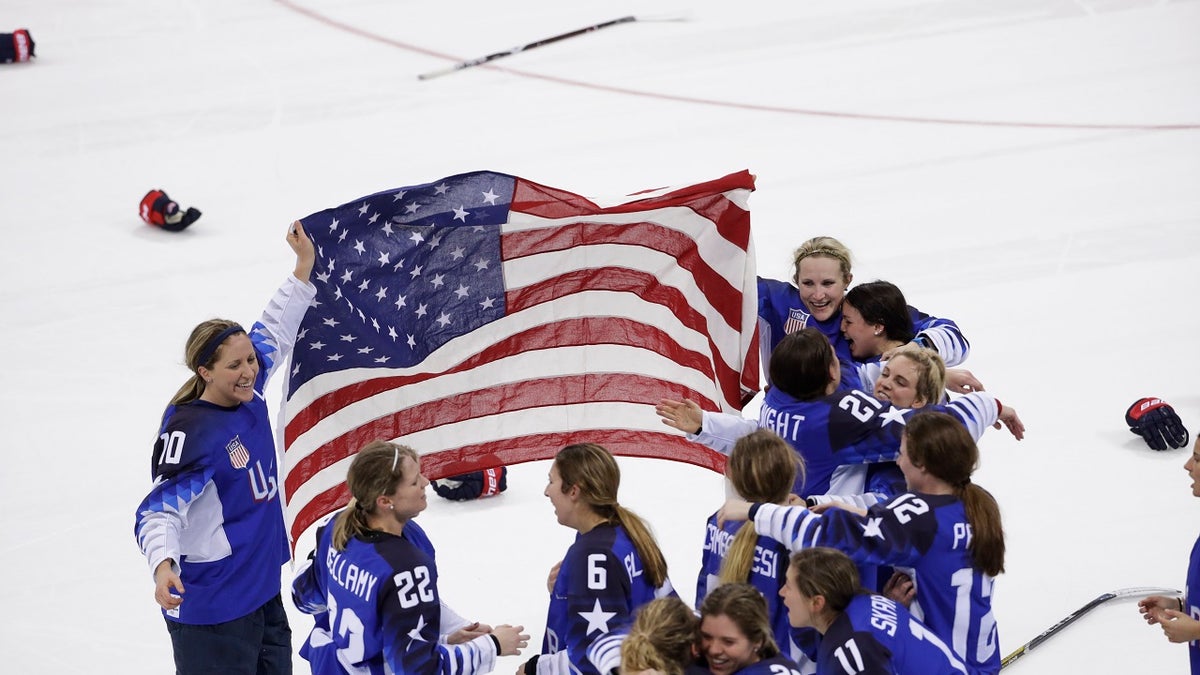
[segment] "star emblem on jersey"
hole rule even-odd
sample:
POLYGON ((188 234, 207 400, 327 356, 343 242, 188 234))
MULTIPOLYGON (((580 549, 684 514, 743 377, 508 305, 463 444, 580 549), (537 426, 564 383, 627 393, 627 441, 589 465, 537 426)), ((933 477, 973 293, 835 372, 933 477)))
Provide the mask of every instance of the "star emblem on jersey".
POLYGON ((885 539, 881 529, 882 518, 868 518, 867 522, 865 523, 863 537, 877 537, 881 539, 885 539))
POLYGON ((907 408, 896 408, 892 408, 887 410, 881 414, 880 418, 882 421, 881 427, 885 427, 892 423, 897 423, 904 427, 905 423, 904 414, 911 410, 907 408))
POLYGON ((593 631, 597 631, 607 634, 609 631, 608 621, 617 614, 614 612, 607 612, 603 611, 599 598, 597 598, 593 609, 589 612, 579 612, 580 616, 588 621, 587 630, 585 635, 591 635, 593 631))
POLYGON ((421 635, 421 632, 425 627, 427 625, 423 615, 420 615, 416 627, 409 631, 406 635, 413 641, 419 641, 426 642, 425 638, 421 635))

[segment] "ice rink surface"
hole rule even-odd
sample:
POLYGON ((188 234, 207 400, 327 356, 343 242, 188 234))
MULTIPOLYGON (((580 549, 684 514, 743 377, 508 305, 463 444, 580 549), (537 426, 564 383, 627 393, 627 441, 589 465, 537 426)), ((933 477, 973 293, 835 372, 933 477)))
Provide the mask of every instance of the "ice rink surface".
MULTIPOLYGON (((1182 586, 1200 515, 1182 467, 1189 451, 1152 452, 1124 427, 1124 409, 1144 394, 1170 400, 1193 432, 1200 431, 1200 312, 1200 2, 1119 0, 811 0, 804 2, 634 2, 298 0, 3 0, 0 32, 28 27, 38 45, 35 63, 0 67, 0 310, 3 348, 0 498, 4 616, 0 637, 5 673, 171 673, 170 646, 132 530, 133 510, 149 488, 149 453, 162 407, 185 377, 182 346, 192 325, 216 315, 251 322, 292 264, 283 231, 291 220, 375 191, 485 168, 597 197, 711 179, 746 168, 758 177, 751 205, 760 274, 786 279, 793 247, 812 235, 834 235, 853 248, 856 280, 890 279, 919 309, 956 320, 974 345, 967 366, 1027 423, 1026 441, 990 431, 976 480, 999 498, 1008 537, 1007 572, 996 583, 995 608, 1005 655, 1099 593, 1128 586, 1182 586), (672 14, 687 9, 687 21, 628 23, 433 80, 417 81, 419 73, 619 16, 672 14), (181 235, 152 230, 137 219, 138 200, 155 186, 205 215, 181 235)), ((454 504, 433 497, 421 521, 438 547, 442 594, 461 613, 488 623, 523 623, 540 644, 546 609, 545 574, 572 540, 542 495, 547 464, 513 466, 506 495, 484 503, 454 504)), ((1132 600, 1106 604, 1005 672, 1185 673, 1187 652, 1142 624, 1132 600)), ((692 598, 705 519, 723 500, 719 475, 662 460, 624 460, 623 502, 653 523, 684 599, 692 598)), ((297 644, 312 623, 297 612, 292 619, 297 644)), ((505 658, 497 672, 511 673, 523 659, 505 658)))

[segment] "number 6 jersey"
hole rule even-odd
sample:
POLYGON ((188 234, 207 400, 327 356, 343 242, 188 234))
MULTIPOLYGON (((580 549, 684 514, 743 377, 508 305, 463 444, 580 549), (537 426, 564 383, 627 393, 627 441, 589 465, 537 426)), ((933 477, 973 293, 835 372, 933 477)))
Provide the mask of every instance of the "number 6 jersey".
POLYGON ((676 594, 668 579, 659 589, 652 586, 645 575, 641 558, 623 527, 605 523, 579 535, 567 552, 553 586, 548 612, 546 632, 537 666, 538 675, 595 674, 597 670, 587 658, 587 650, 594 641, 631 622, 635 609, 656 598, 676 594))

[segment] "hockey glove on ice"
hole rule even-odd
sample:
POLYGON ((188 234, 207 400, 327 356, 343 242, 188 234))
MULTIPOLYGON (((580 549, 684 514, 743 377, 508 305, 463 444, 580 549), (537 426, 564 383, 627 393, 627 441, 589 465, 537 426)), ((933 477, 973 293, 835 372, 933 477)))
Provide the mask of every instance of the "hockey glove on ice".
POLYGON ((1146 397, 1135 402, 1127 411, 1126 420, 1132 432, 1142 437, 1150 448, 1159 451, 1166 450, 1168 446, 1172 448, 1180 448, 1188 445, 1189 433, 1182 423, 1179 417, 1170 405, 1158 398, 1146 397))
POLYGON ((20 29, 12 33, 0 33, 0 62, 7 63, 28 61, 35 56, 35 43, 27 29, 20 29))
POLYGON ((170 199, 164 191, 157 189, 148 192, 144 197, 139 206, 139 214, 145 222, 169 231, 177 232, 183 230, 198 219, 202 212, 192 207, 183 212, 177 203, 170 199))

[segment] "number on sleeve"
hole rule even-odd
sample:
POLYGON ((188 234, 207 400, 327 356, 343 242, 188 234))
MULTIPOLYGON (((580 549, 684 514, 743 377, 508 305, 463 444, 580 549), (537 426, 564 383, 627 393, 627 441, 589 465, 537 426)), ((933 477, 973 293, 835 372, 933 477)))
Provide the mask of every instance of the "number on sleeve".
POLYGON ((433 591, 429 588, 430 576, 427 566, 421 565, 412 570, 406 570, 399 572, 394 576, 393 580, 397 588, 397 598, 402 608, 409 609, 416 606, 422 602, 434 602, 433 591))
POLYGON ((868 422, 882 405, 878 400, 861 396, 859 392, 855 391, 848 394, 839 401, 838 406, 840 409, 845 410, 861 422, 868 422), (871 407, 875 409, 868 409, 864 404, 871 407))
POLYGON ((178 464, 181 457, 186 436, 185 432, 177 430, 168 433, 164 433, 159 436, 163 446, 159 464, 178 464))
POLYGON ((898 521, 902 524, 907 524, 915 516, 927 513, 929 509, 928 503, 910 493, 902 495, 889 504, 887 508, 893 510, 898 521))

